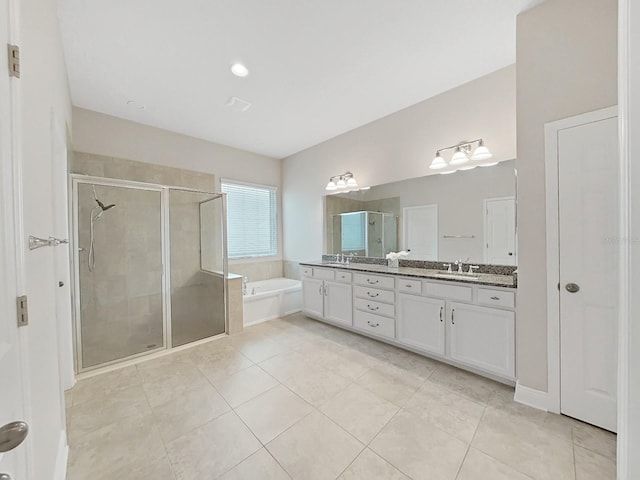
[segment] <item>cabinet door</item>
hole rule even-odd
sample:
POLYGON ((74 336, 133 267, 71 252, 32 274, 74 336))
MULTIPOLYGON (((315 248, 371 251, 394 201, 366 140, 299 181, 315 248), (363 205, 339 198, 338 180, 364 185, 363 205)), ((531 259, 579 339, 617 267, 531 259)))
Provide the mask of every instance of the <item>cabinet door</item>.
POLYGON ((323 289, 323 281, 309 278, 303 278, 302 282, 303 300, 303 312, 320 317, 323 317, 324 312, 323 309, 324 302, 323 289))
POLYGON ((352 313, 353 309, 352 305, 352 286, 340 283, 325 281, 325 295, 324 316, 328 320, 352 326, 352 313))
POLYGON ((504 377, 515 378, 515 316, 514 312, 452 302, 448 313, 449 331, 449 354, 451 358, 464 363, 504 377))
POLYGON ((445 328, 444 324, 445 308, 445 302, 441 300, 400 293, 398 297, 398 341, 409 346, 431 353, 445 355, 445 328))

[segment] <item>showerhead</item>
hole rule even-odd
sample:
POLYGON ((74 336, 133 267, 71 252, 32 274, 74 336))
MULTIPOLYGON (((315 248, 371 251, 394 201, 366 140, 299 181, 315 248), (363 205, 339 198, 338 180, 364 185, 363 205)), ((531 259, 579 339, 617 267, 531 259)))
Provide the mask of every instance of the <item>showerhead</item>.
POLYGON ((95 185, 92 185, 93 192, 94 196, 94 199, 100 208, 101 210, 100 214, 105 211, 110 209, 116 206, 116 204, 114 204, 106 205, 97 198, 96 190, 95 189, 95 185))

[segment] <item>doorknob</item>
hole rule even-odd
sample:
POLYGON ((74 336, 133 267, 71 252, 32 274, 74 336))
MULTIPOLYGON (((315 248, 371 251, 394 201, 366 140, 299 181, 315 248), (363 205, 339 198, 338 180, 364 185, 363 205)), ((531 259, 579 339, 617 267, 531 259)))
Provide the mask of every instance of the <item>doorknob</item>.
MULTIPOLYGON (((16 421, 0 427, 0 453, 8 452, 19 446, 23 442, 27 435, 29 430, 28 425, 24 422, 20 421, 16 421)), ((0 480, 2 480, 1 476, 0 480)))
POLYGON ((577 293, 580 289, 579 285, 578 285, 574 283, 567 283, 565 286, 565 288, 568 292, 573 293, 577 293))

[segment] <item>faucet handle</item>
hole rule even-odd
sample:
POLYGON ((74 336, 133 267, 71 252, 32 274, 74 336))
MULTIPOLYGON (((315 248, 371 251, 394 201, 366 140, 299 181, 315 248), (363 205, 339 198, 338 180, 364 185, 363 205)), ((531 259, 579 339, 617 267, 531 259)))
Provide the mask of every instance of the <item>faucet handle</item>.
POLYGON ((479 269, 480 267, 476 265, 469 265, 469 268, 468 273, 471 274, 476 273, 472 270, 476 269, 479 269))
POLYGON ((447 267, 447 271, 448 273, 452 273, 452 264, 450 263, 445 263, 444 262, 443 267, 447 267))

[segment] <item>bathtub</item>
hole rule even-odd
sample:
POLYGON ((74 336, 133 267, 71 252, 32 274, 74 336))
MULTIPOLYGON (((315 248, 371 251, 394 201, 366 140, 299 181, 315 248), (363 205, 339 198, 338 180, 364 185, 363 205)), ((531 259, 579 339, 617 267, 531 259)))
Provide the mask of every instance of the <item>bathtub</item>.
POLYGON ((243 323, 245 327, 251 325, 287 315, 300 311, 302 307, 302 290, 300 281, 286 278, 276 278, 267 280, 247 283, 247 294, 243 296, 243 323))

